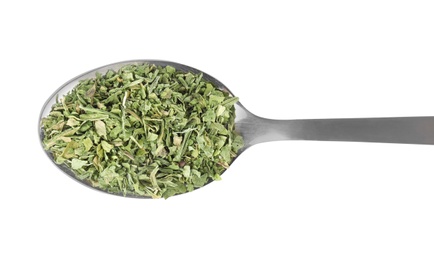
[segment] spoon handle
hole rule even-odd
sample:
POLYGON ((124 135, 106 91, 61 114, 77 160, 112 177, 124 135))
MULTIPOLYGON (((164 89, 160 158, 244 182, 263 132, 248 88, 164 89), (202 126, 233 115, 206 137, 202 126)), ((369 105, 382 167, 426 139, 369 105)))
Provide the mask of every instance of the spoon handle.
POLYGON ((383 143, 425 144, 434 145, 434 117, 398 117, 396 118, 365 118, 343 119, 319 119, 297 120, 276 120, 261 118, 257 118, 257 123, 262 133, 254 137, 250 145, 262 142, 281 140, 307 140, 330 141, 378 142, 383 143))

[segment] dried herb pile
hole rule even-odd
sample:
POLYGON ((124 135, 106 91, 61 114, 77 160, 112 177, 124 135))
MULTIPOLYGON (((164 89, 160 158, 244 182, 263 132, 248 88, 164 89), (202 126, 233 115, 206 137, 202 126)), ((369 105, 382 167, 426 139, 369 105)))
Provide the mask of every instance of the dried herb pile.
POLYGON ((167 198, 173 195, 187 192, 202 186, 211 180, 219 180, 221 174, 230 164, 243 144, 242 137, 234 131, 234 104, 239 100, 216 88, 210 83, 203 80, 201 75, 181 72, 170 66, 162 67, 150 64, 124 66, 118 71, 109 71, 104 75, 98 74, 93 78, 82 81, 70 92, 53 105, 51 112, 41 121, 45 137, 43 142, 44 148, 52 153, 57 164, 65 164, 72 169, 77 178, 88 181, 93 186, 111 193, 167 198))

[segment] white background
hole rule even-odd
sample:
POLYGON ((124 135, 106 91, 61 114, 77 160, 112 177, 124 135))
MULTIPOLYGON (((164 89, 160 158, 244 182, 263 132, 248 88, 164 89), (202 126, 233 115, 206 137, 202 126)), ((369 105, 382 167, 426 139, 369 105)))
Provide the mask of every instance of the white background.
POLYGON ((183 63, 200 69, 216 77, 229 87, 253 113, 266 117, 282 119, 352 117, 434 116, 434 5, 430 1, 216 1, 124 1, 5 1, 0 4, 0 57, 1 107, 0 259, 253 259, 434 259, 434 146, 321 142, 279 142, 257 145, 244 152, 223 176, 223 180, 191 193, 164 200, 142 200, 117 197, 94 191, 71 180, 51 163, 40 147, 37 129, 39 112, 46 99, 63 83, 82 72, 110 63, 130 59, 162 59, 183 63))

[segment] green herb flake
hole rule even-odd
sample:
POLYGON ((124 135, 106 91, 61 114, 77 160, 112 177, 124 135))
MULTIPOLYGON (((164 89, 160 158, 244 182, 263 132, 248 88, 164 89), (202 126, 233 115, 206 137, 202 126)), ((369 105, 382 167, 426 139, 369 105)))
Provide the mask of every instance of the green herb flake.
POLYGON ((75 158, 71 160, 71 168, 75 170, 81 169, 83 166, 87 164, 87 161, 76 159, 75 158))
POLYGON ((89 151, 92 147, 93 145, 92 140, 88 137, 86 138, 85 138, 82 142, 85 148, 85 151, 89 151))
POLYGON ((102 147, 105 152, 109 153, 114 146, 110 144, 105 141, 102 141, 101 144, 102 147))
POLYGON ((162 67, 151 64, 125 65, 117 71, 110 70, 106 73, 82 81, 71 91, 52 106, 52 110, 41 122, 44 133, 43 147, 52 153, 55 162, 70 167, 78 179, 83 180, 100 189, 110 193, 158 198, 165 198, 190 191, 203 185, 212 180, 219 180, 221 175, 230 164, 244 144, 242 138, 234 129, 235 111, 234 104, 239 100, 216 88, 199 74, 181 72, 170 66, 162 67))

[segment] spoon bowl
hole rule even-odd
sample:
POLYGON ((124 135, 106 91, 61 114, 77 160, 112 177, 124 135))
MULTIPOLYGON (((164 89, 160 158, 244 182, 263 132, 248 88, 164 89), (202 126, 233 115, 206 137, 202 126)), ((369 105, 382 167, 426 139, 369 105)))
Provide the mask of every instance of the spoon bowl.
MULTIPOLYGON (((176 70, 184 72, 190 72, 196 74, 202 73, 202 78, 206 81, 212 83, 217 88, 229 93, 229 94, 233 96, 232 92, 222 83, 210 75, 192 67, 177 63, 168 61, 156 60, 132 60, 119 62, 106 65, 86 72, 73 78, 62 85, 50 96, 44 104, 40 113, 38 130, 41 143, 42 148, 43 147, 44 133, 41 124, 42 119, 50 113, 52 107, 58 100, 58 98, 65 95, 78 85, 80 81, 94 77, 96 73, 105 74, 107 71, 112 70, 116 71, 127 65, 137 65, 146 63, 164 67, 169 65, 175 68, 176 70)), ((110 193, 102 189, 93 186, 92 184, 85 180, 78 178, 72 170, 64 164, 56 164, 52 153, 44 149, 43 150, 50 159, 60 170, 73 179, 86 186, 96 190, 110 194, 124 197, 141 198, 149 198, 151 197, 137 195, 129 193, 125 194, 121 193, 110 193)), ((242 107, 240 103, 235 106, 240 108, 236 111, 242 111, 242 107)), ((209 181, 206 185, 212 181, 209 181)))
MULTIPOLYGON (((383 118, 356 118, 334 119, 315 119, 277 120, 264 118, 254 115, 249 111, 238 101, 235 105, 235 130, 243 137, 245 145, 239 151, 237 156, 253 145, 269 141, 292 140, 333 141, 370 142, 412 144, 434 144, 434 117, 405 117, 383 118)), ((82 80, 94 77, 97 72, 103 74, 110 70, 117 70, 126 65, 147 63, 159 66, 165 66, 169 65, 180 71, 197 74, 202 73, 203 79, 211 83, 217 88, 229 93, 233 96, 232 92, 220 81, 206 73, 194 68, 174 62, 158 60, 131 60, 110 64, 94 69, 75 77, 62 85, 50 96, 43 106, 39 118, 39 122, 50 113, 52 106, 57 102, 57 98, 65 95, 70 91, 82 80)), ((58 168, 73 179, 90 188, 109 193, 93 186, 89 182, 77 178, 73 171, 63 164, 56 164, 51 153, 44 150, 47 155, 58 168)), ((44 138, 44 133, 40 125, 38 128, 41 144, 44 138)), ((126 194, 125 197, 142 198, 150 198, 132 194, 126 194)), ((125 196, 119 193, 114 195, 125 196)))

